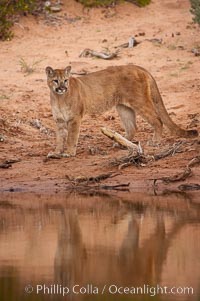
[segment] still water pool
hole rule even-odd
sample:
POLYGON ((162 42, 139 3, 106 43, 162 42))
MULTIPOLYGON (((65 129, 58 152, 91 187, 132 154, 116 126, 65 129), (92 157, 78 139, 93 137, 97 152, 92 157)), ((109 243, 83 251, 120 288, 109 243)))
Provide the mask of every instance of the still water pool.
POLYGON ((96 301, 157 300, 200 300, 200 198, 198 194, 175 193, 167 193, 160 195, 148 195, 141 193, 127 193, 90 195, 70 193, 49 195, 45 194, 23 193, 0 193, 0 300, 4 301, 89 300, 96 301))

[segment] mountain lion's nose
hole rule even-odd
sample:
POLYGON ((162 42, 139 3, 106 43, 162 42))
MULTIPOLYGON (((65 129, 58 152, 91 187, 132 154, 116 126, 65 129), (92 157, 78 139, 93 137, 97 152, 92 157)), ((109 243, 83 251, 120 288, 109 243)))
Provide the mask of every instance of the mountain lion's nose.
POLYGON ((55 89, 56 92, 62 94, 60 93, 65 93, 67 90, 67 88, 65 87, 59 87, 55 89))

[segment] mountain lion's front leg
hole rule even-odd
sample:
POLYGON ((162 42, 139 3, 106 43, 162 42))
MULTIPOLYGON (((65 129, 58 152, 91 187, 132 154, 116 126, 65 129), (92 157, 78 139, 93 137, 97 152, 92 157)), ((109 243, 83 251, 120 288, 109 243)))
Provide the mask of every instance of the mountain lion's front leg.
POLYGON ((81 121, 81 117, 76 117, 68 122, 68 129, 67 146, 67 153, 63 155, 67 157, 71 156, 75 156, 76 154, 77 143, 78 143, 79 132, 81 121))
POLYGON ((50 152, 47 156, 49 158, 56 158, 63 157, 64 155, 64 149, 66 141, 68 131, 67 130, 67 125, 65 121, 63 120, 57 120, 56 123, 57 128, 56 133, 56 147, 54 152, 50 152))

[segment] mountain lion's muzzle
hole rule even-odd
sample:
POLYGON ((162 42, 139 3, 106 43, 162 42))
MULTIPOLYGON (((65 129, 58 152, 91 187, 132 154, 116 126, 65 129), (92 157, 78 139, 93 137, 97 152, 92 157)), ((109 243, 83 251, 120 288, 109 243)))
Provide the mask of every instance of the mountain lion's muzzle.
POLYGON ((57 87, 53 90, 58 94, 63 94, 67 92, 67 87, 57 87))

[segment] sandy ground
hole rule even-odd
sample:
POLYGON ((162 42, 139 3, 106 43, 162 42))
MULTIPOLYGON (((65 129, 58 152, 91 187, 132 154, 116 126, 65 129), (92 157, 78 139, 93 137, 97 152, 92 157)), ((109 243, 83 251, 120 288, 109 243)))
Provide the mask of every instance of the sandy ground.
MULTIPOLYGON (((101 116, 87 116, 83 119, 76 158, 53 160, 44 160, 48 152, 54 148, 55 142, 55 125, 52 117, 49 99, 49 92, 46 82, 45 67, 49 65, 55 68, 64 67, 71 63, 73 71, 78 72, 84 69, 91 72, 110 66, 133 63, 142 66, 151 72, 157 82, 165 104, 170 115, 175 122, 185 128, 195 128, 200 131, 199 93, 200 89, 200 57, 194 55, 190 50, 200 47, 200 28, 192 23, 192 16, 189 11, 190 7, 189 0, 153 0, 151 5, 144 8, 139 8, 129 3, 123 3, 114 8, 83 10, 82 6, 73 0, 66 0, 60 13, 54 15, 50 18, 28 16, 21 19, 14 27, 15 36, 13 41, 0 42, 0 133, 3 137, 0 147, 0 164, 6 160, 20 159, 8 169, 0 169, 1 190, 13 189, 34 190, 64 189, 67 182, 67 177, 92 176, 110 171, 117 172, 117 168, 110 165, 112 159, 127 155, 127 151, 112 147, 112 142, 101 134, 100 127, 105 126, 124 134, 117 114, 114 109, 101 116), (90 58, 80 58, 79 53, 87 47, 97 51, 115 50, 115 46, 125 43, 131 36, 135 36, 137 40, 141 42, 137 47, 121 50, 117 59, 109 60, 90 58), (26 62, 30 68, 33 64, 34 72, 26 74, 22 65, 22 61, 26 62), (40 129, 36 127, 38 120, 40 129)), ((182 152, 158 161, 149 163, 142 167, 130 166, 120 171, 120 175, 105 182, 108 183, 125 183, 130 182, 131 188, 139 190, 152 186, 152 179, 160 177, 173 175, 183 170, 189 161, 199 154, 200 145, 198 139, 188 141, 182 148, 182 152)), ((146 154, 154 154, 168 148, 178 141, 185 141, 170 136, 169 132, 165 128, 161 146, 154 148, 147 146, 147 141, 152 134, 152 128, 138 116, 138 131, 135 139, 140 141, 146 154)), ((200 171, 198 166, 193 168, 193 175, 186 182, 199 183, 200 171)))

